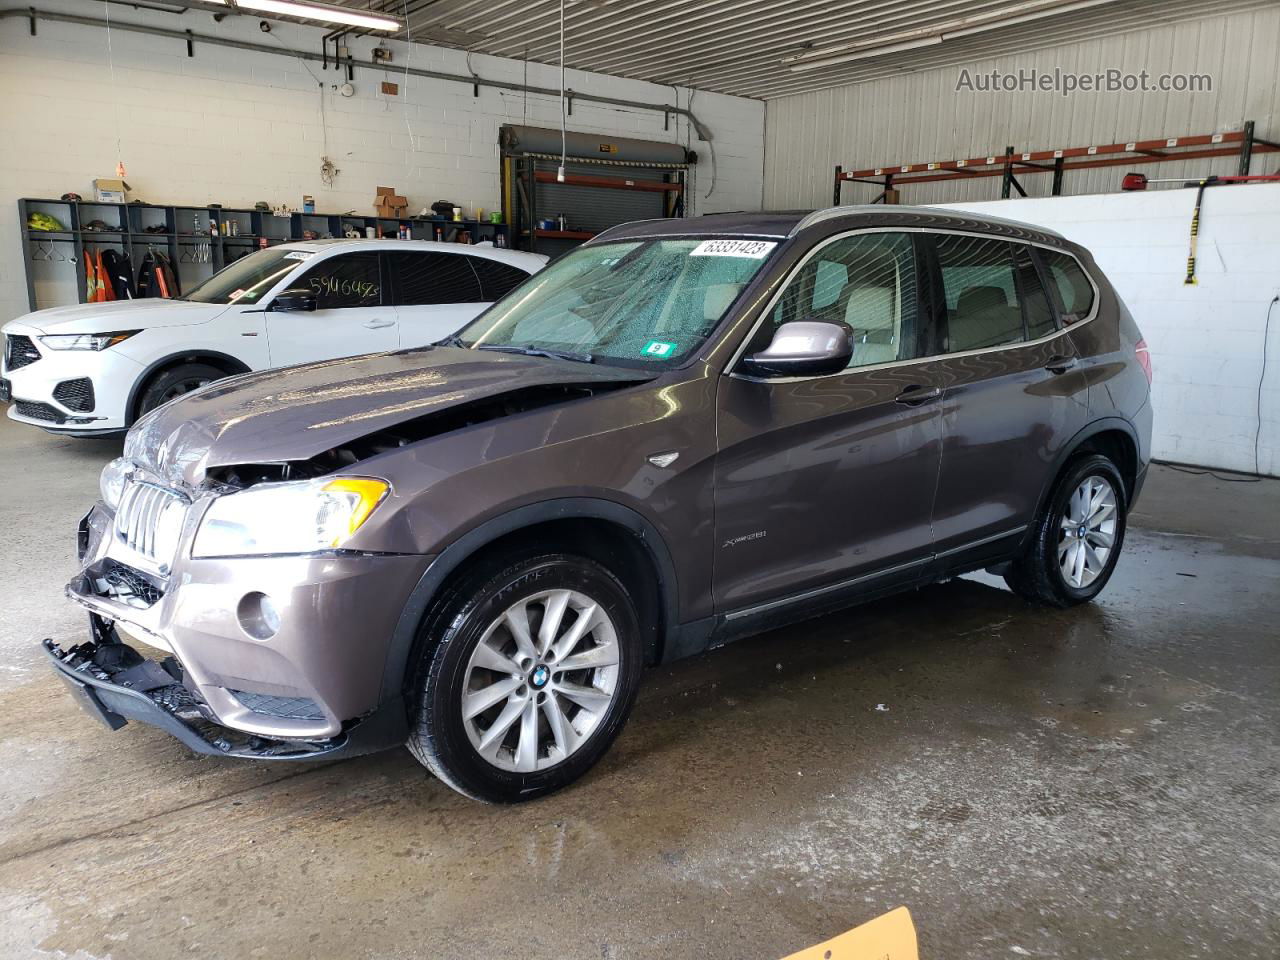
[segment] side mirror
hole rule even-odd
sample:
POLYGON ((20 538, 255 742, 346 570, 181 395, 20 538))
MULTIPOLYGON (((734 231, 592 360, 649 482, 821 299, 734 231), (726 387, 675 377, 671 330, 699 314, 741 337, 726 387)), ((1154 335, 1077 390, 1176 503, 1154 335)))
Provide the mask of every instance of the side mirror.
POLYGON ((741 364, 744 371, 752 375, 765 377, 788 376, 815 376, 836 373, 846 368, 853 354, 853 346, 849 329, 843 325, 826 321, 806 320, 785 323, 778 327, 769 346, 765 350, 743 358, 741 364))
POLYGON ((278 312, 301 311, 308 312, 317 310, 317 300, 315 294, 308 290, 286 290, 274 298, 270 305, 270 311, 278 312))

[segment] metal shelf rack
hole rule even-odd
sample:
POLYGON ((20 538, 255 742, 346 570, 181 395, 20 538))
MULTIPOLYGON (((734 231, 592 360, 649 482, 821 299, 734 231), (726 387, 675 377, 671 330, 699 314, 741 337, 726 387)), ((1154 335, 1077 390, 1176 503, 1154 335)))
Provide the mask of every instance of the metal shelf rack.
POLYGON ((363 234, 369 226, 389 237, 396 237, 401 226, 408 227, 412 239, 438 239, 456 243, 465 229, 473 242, 488 240, 497 243, 500 233, 510 246, 510 228, 504 223, 365 216, 352 213, 317 213, 293 212, 284 217, 255 209, 209 206, 79 201, 44 198, 19 199, 19 227, 22 233, 28 305, 32 311, 68 301, 39 303, 37 278, 32 265, 44 261, 69 264, 74 270, 72 281, 78 303, 86 303, 83 264, 87 247, 115 246, 128 254, 135 267, 148 247, 165 251, 181 274, 183 290, 255 248, 304 239, 305 230, 323 236, 341 237, 349 226, 363 234), (55 216, 67 229, 56 231, 29 230, 27 217, 35 211, 55 216), (53 258, 32 259, 31 250, 46 244, 70 244, 70 253, 53 258), (208 244, 208 260, 183 260, 184 249, 208 244), (238 231, 235 235, 211 234, 211 223, 236 222, 238 231), (97 221, 106 224, 102 229, 88 226, 97 221))
POLYGON ((891 190, 911 184, 990 177, 1001 177, 1001 198, 1009 198, 1015 189, 1021 197, 1027 195, 1017 176, 1047 173, 1053 175, 1052 196, 1060 195, 1065 173, 1071 170, 1156 163, 1177 160, 1238 156, 1240 175, 1249 175, 1253 153, 1280 152, 1280 144, 1256 136, 1253 121, 1248 121, 1241 130, 1211 134, 1174 137, 1052 150, 1019 151, 1009 145, 1001 153, 975 158, 892 165, 845 172, 842 166, 835 166, 833 204, 841 205, 841 186, 848 181, 881 186, 882 192, 873 202, 885 202, 891 190))

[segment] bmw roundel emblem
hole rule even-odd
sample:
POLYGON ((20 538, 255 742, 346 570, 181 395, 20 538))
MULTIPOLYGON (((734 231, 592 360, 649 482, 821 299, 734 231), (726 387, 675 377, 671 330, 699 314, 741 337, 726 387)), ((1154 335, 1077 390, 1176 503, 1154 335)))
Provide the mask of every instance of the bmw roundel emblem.
POLYGON ((529 680, 530 684, 535 688, 541 688, 545 686, 550 677, 550 672, 546 665, 539 665, 531 672, 529 680))

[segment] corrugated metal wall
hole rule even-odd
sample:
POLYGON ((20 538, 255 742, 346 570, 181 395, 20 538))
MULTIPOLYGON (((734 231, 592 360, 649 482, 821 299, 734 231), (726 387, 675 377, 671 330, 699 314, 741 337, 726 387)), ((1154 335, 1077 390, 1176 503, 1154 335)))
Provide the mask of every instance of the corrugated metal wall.
MULTIPOLYGON (((1223 15, 964 65, 972 74, 1023 70, 1097 72, 1113 67, 1132 73, 1201 73, 1213 76, 1213 90, 1207 93, 1076 93, 1068 99, 1053 93, 999 93, 955 92, 961 65, 769 101, 766 107, 765 208, 774 209, 830 206, 834 166, 852 169, 984 155, 1011 145, 1021 150, 1048 149, 1240 129, 1246 119, 1257 122, 1256 135, 1280 142, 1280 6, 1257 11, 1223 15)), ((903 186, 901 201, 914 204, 999 199, 1000 178, 903 186)), ((1154 178, 1236 173, 1233 158, 1143 165, 1135 168, 1154 178)), ((1066 174, 1064 194, 1102 193, 1117 190, 1126 166, 1066 174)), ((868 202, 879 193, 874 187, 847 183, 841 196, 844 203, 868 202)), ((1050 194, 1050 174, 1020 177, 1030 196, 1050 194)), ((1254 156, 1252 173, 1280 171, 1280 154, 1254 156)))

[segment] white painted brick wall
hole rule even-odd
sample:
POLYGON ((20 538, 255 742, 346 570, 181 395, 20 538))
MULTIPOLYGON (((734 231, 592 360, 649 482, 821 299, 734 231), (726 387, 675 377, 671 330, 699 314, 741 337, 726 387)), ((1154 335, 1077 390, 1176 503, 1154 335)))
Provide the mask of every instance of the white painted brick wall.
MULTIPOLYGON (((500 208, 497 130, 505 122, 558 127, 558 98, 482 87, 477 99, 469 85, 403 75, 404 64, 465 75, 469 72, 465 52, 389 42, 396 59, 386 71, 356 69, 354 97, 323 96, 329 155, 342 172, 331 189, 320 183, 319 170, 326 137, 318 88, 307 67, 328 84, 341 83, 343 76, 297 59, 198 43, 191 59, 182 42, 113 29, 114 84, 110 81, 105 30, 43 21, 36 37, 29 36, 26 19, 0 19, 0 125, 6 150, 0 161, 0 323, 28 311, 16 201, 21 196, 56 197, 68 191, 91 197, 93 178, 115 176, 117 118, 122 152, 134 197, 157 203, 251 206, 258 200, 300 208, 303 194, 314 195, 318 210, 370 212, 376 185, 393 185, 410 200, 411 212, 442 198, 489 210, 500 208), (400 96, 384 97, 378 90, 383 78, 400 84, 400 96)), ((674 118, 666 131, 662 113, 575 101, 569 130, 687 144, 699 154, 691 208, 696 213, 760 208, 762 187, 764 104, 758 101, 697 91, 692 109, 715 136, 715 177, 708 144, 698 140, 684 118, 674 118)), ((217 25, 208 14, 192 12, 181 17, 112 6, 113 18, 269 44, 253 17, 230 17, 217 25)), ((579 92, 657 103, 688 104, 689 90, 569 70, 566 84, 579 92)), ((483 77, 522 83, 525 66, 519 61, 474 55, 469 66, 483 77)), ((319 51, 322 30, 278 23, 271 33, 286 47, 319 51)), ((531 86, 559 87, 559 68, 529 63, 527 80, 531 86)), ((50 0, 39 8, 102 17, 102 4, 50 0)), ((352 40, 353 54, 367 60, 374 39, 352 40)))
MULTIPOLYGON (((1136 318, 1150 346, 1153 363, 1154 456, 1178 462, 1253 473, 1255 433, 1258 429, 1258 384, 1262 371, 1264 332, 1270 301, 1280 293, 1280 184, 1214 187, 1206 190, 1201 219, 1196 286, 1184 285, 1190 226, 1196 190, 1182 189, 1053 198, 1038 198, 942 205, 1046 226, 1089 248, 1136 318)), ((1261 396, 1261 427, 1258 456, 1261 473, 1280 476, 1280 303, 1272 309, 1268 369, 1261 396)))

